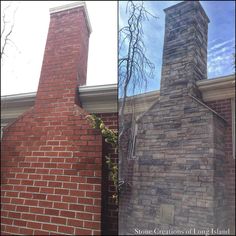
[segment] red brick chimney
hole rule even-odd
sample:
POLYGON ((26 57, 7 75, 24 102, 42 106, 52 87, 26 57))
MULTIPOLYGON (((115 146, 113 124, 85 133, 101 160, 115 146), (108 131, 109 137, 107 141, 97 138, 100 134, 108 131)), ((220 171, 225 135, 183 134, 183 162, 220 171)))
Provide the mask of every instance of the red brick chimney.
POLYGON ((88 55, 88 48, 89 36, 91 32, 91 29, 87 13, 86 8, 83 2, 79 2, 77 3, 69 4, 64 7, 58 7, 50 9, 50 23, 44 57, 36 101, 36 106, 44 106, 45 104, 55 106, 62 102, 74 102, 77 95, 77 86, 86 84, 87 61, 88 55))
POLYGON ((1 216, 1 234, 22 234, 37 235, 50 234, 93 235, 101 234, 101 170, 102 148, 101 136, 92 128, 86 119, 87 113, 78 105, 77 86, 86 84, 86 77, 89 35, 91 31, 85 5, 84 3, 79 2, 56 8, 51 9, 51 19, 35 106, 20 117, 13 123, 9 124, 4 130, 2 143, 1 170, 2 177, 1 190, 2 207, 1 216))

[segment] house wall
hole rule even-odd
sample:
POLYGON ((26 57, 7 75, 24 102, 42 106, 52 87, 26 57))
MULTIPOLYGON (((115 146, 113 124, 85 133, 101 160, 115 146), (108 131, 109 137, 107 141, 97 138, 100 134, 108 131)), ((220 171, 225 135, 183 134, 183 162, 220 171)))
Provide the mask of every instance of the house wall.
MULTIPOLYGON (((89 86, 79 87, 79 99, 82 100, 82 105, 86 111, 88 111, 91 113, 95 113, 102 118, 107 126, 112 129, 117 130, 117 106, 116 102, 117 94, 116 85, 110 86, 89 86), (109 103, 107 103, 107 97, 107 93, 109 98, 109 103), (99 112, 103 111, 103 113, 99 112)), ((110 150, 109 146, 104 141, 102 150, 103 148, 102 161, 103 159, 102 168, 102 224, 101 226, 103 234, 107 234, 112 235, 117 234, 117 221, 118 223, 117 214, 117 206, 112 198, 112 194, 114 193, 114 187, 112 181, 108 181, 108 176, 109 172, 107 168, 107 164, 105 162, 105 156, 109 151, 109 153, 114 152, 114 150, 110 150)), ((2 123, 3 127, 12 122, 16 120, 19 115, 33 107, 36 93, 30 94, 24 94, 14 95, 8 96, 1 98, 3 100, 1 109, 2 123), (17 112, 19 109, 21 112, 17 112)), ((113 156, 117 159, 117 154, 113 156)))
MULTIPOLYGON (((7 176, 7 185, 2 185, 2 204, 3 208, 1 212, 2 220, 2 233, 9 232, 18 234, 22 233, 27 234, 39 233, 37 234, 47 234, 46 229, 50 232, 56 231, 56 226, 50 226, 50 223, 60 223, 63 227, 63 222, 67 222, 66 213, 69 217, 74 216, 84 216, 86 220, 93 220, 95 226, 96 224, 96 216, 98 220, 100 215, 96 214, 94 219, 92 213, 84 213, 78 214, 75 210, 70 208, 71 200, 76 199, 77 194, 80 201, 86 201, 86 190, 79 190, 82 185, 78 183, 81 181, 81 177, 73 176, 55 176, 50 173, 42 176, 43 171, 45 173, 51 169, 42 168, 48 166, 48 167, 59 166, 56 162, 60 160, 53 158, 47 160, 52 162, 47 164, 42 161, 46 159, 45 155, 37 160, 37 162, 26 162, 15 163, 15 166, 24 166, 27 170, 33 172, 24 174, 24 169, 20 170, 18 167, 18 171, 23 172, 23 174, 10 172, 7 176), (63 211, 61 212, 62 216, 44 215, 45 216, 40 215, 43 211, 43 206, 44 204, 50 207, 54 208, 61 205, 63 211), (31 197, 36 197, 29 192, 31 184, 37 190, 45 192, 45 199, 37 200, 31 200, 31 197), (55 195, 54 192, 59 194, 68 196, 68 202, 64 203, 64 205, 58 201, 59 195, 55 195), (32 220, 32 226, 34 222, 35 229, 31 228, 30 224, 26 227, 26 223, 28 220, 32 220), (25 227, 21 228, 14 224, 14 220, 20 224, 25 227), (71 184, 67 181, 72 182, 70 188, 62 189, 65 186, 71 184), (23 210, 23 212, 17 212, 20 206, 23 210), (17 195, 15 190, 19 191, 23 190, 27 192, 19 192, 17 195), (53 201, 52 202, 54 196, 56 203, 53 207, 53 201), (35 168, 37 167, 41 167, 41 172, 35 168), (16 204, 23 204, 18 207, 16 204), (57 184, 57 187, 54 191, 54 189, 57 184)), ((102 160, 102 184, 101 229, 103 234, 112 235, 117 234, 118 214, 117 205, 112 198, 115 191, 112 181, 108 179, 109 171, 105 162, 105 157, 108 153, 112 153, 113 160, 117 161, 118 156, 104 141, 103 145, 102 160)), ((117 130, 117 113, 105 113, 96 115, 102 118, 106 126, 111 129, 117 130)), ((76 231, 83 235, 88 234, 88 235, 98 232, 87 229, 77 229, 76 231)), ((62 159, 61 167, 63 164, 69 168, 72 168, 79 164, 75 158, 73 163, 69 165, 65 164, 62 159)), ((40 149, 53 149, 49 145, 40 147, 40 149)), ((90 195, 87 199, 86 205, 93 200, 90 195)), ((14 144, 19 146, 20 142, 16 140, 14 144)), ((89 189, 87 194, 93 194, 89 189)), ((73 219, 68 218, 68 223, 73 219)), ((70 227, 65 230, 73 230, 70 227)), ((63 147, 58 146, 58 149, 62 149, 63 147)), ((82 188, 86 188, 85 183, 82 188)), ((36 142, 32 141, 33 146, 36 142)), ((77 221, 81 223, 83 221, 79 220, 77 221)), ((31 157, 32 160, 36 161, 35 159, 31 157)), ((22 122, 21 126, 25 126, 22 122)), ((76 173, 75 168, 73 173, 76 173)))
POLYGON ((56 9, 52 12, 38 90, 34 106, 11 123, 5 127, 3 131, 1 155, 1 179, 2 215, 1 234, 26 234, 35 235, 52 234, 63 235, 67 234, 76 235, 101 235, 102 202, 102 138, 99 131, 93 129, 85 117, 89 114, 80 107, 81 103, 78 96, 78 86, 86 83, 89 30, 87 23, 85 6, 78 2, 73 7, 56 9))
MULTIPOLYGON (((224 81, 228 81, 228 77, 224 78, 214 79, 209 81, 211 88, 204 87, 202 90, 202 95, 206 99, 205 103, 211 108, 224 118, 227 122, 225 130, 224 138, 225 144, 223 148, 225 152, 224 179, 226 190, 224 197, 225 205, 227 208, 227 214, 224 215, 225 228, 229 228, 232 235, 235 231, 235 210, 234 212, 235 206, 235 158, 233 155, 232 126, 233 111, 232 110, 234 103, 232 105, 232 101, 235 100, 233 91, 232 91, 234 78, 232 76, 230 83, 226 82, 231 85, 226 87, 224 81), (219 86, 217 85, 219 80, 222 80, 222 84, 219 86), (224 92, 220 91, 224 88, 224 92), (212 96, 205 96, 209 94, 212 96)), ((132 208, 130 202, 131 197, 132 199, 132 188, 126 187, 120 199, 120 208, 121 208, 119 220, 119 225, 126 225, 127 217, 130 213, 132 208)), ((129 160, 128 165, 125 162, 126 170, 125 177, 132 185, 132 178, 134 169, 134 165, 135 159, 129 160)), ((122 145, 125 156, 128 148, 128 144, 131 139, 130 133, 130 129, 128 129, 125 134, 120 145, 122 145)), ((126 120, 128 128, 129 121, 131 120, 131 115, 126 115, 126 120)), ((145 105, 150 107, 149 102, 145 105)), ((223 222, 223 217, 219 220, 223 222)))
POLYGON ((2 181, 1 192, 2 202, 1 234, 7 233, 39 235, 51 233, 62 234, 100 234, 101 208, 101 136, 93 130, 84 118, 84 115, 74 116, 75 115, 68 116, 72 119, 66 121, 58 118, 57 114, 51 115, 49 120, 41 115, 35 120, 35 115, 31 111, 6 129, 5 128, 2 143, 2 181))

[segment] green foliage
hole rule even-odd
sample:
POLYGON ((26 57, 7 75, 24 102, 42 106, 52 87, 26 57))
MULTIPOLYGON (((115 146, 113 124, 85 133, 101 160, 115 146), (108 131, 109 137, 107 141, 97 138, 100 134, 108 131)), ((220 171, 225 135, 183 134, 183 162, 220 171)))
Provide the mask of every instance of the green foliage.
MULTIPOLYGON (((97 117, 96 115, 92 114, 93 115, 89 115, 86 117, 90 122, 93 128, 96 129, 100 130, 101 134, 105 139, 105 143, 106 142, 112 146, 113 149, 114 147, 115 153, 117 153, 118 141, 118 134, 112 130, 106 127, 104 123, 101 118, 97 117)), ((106 162, 108 166, 109 172, 110 177, 115 187, 115 194, 112 196, 116 203, 117 205, 118 203, 118 166, 116 162, 112 161, 111 157, 111 153, 109 153, 107 157, 106 155, 106 162)))

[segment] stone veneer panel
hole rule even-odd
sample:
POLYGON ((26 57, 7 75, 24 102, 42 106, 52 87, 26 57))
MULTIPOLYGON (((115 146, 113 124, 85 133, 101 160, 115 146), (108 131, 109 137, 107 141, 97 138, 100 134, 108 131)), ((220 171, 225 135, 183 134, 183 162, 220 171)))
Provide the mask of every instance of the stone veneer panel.
POLYGON ((160 99, 167 100, 176 96, 181 95, 187 92, 200 97, 199 91, 196 87, 196 81, 207 78, 207 42, 208 26, 209 20, 199 2, 197 1, 185 1, 164 10, 166 14, 166 22, 163 54, 162 77, 161 82, 160 99))
POLYGON ((207 229, 207 228, 223 226, 220 220, 223 213, 224 201, 224 184, 221 167, 223 162, 224 152, 222 149, 224 145, 221 134, 224 130, 225 122, 221 120, 205 107, 188 97, 183 100, 175 101, 175 105, 168 107, 158 104, 147 114, 140 120, 137 138, 136 154, 137 158, 134 165, 132 188, 129 205, 129 212, 126 221, 128 226, 125 231, 130 233, 134 233, 134 229, 152 229, 157 228, 182 230, 186 230, 190 228, 207 229), (174 217, 174 223, 170 225, 161 223, 160 220, 160 208, 161 204, 169 204, 175 206, 174 217), (218 135, 217 139, 214 135, 218 135))

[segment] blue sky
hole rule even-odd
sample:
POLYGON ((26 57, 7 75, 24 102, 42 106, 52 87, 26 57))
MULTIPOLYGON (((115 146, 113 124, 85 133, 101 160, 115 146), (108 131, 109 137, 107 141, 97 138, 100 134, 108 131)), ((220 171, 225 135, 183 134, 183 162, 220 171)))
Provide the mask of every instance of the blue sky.
MULTIPOLYGON (((200 1, 204 9, 210 20, 208 31, 208 77, 209 79, 234 73, 233 60, 233 54, 235 50, 235 1, 200 1)), ((160 89, 163 43, 164 38, 165 16, 163 9, 181 2, 182 1, 147 1, 143 4, 147 10, 158 17, 158 19, 151 19, 145 23, 143 27, 145 36, 145 41, 147 49, 147 55, 155 65, 154 79, 150 81, 147 90, 150 91, 160 89)), ((119 5, 120 10, 119 15, 119 21, 120 27, 124 26, 127 18, 126 13, 125 15, 126 2, 120 2, 119 5)))

